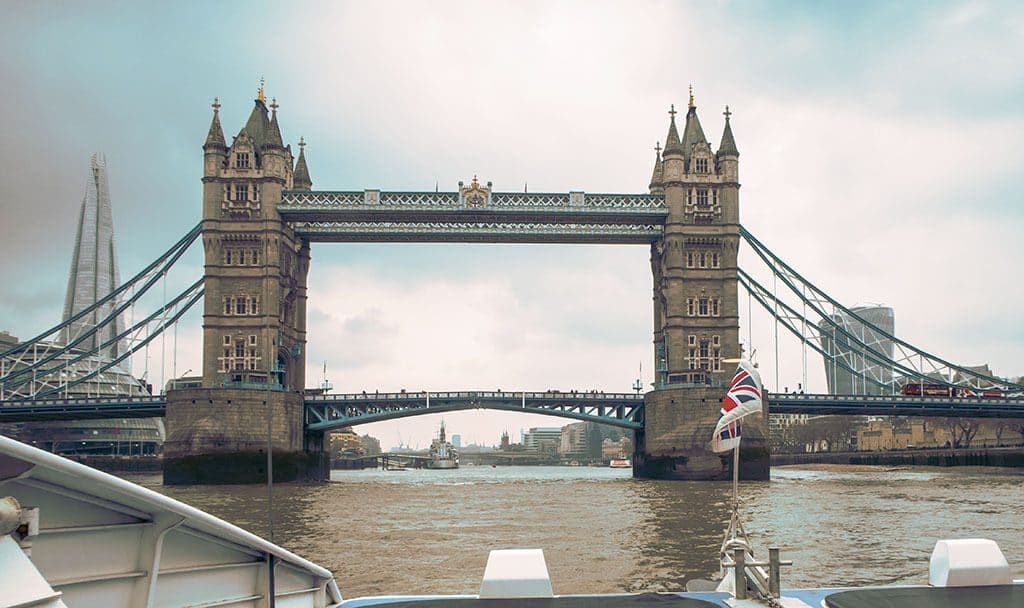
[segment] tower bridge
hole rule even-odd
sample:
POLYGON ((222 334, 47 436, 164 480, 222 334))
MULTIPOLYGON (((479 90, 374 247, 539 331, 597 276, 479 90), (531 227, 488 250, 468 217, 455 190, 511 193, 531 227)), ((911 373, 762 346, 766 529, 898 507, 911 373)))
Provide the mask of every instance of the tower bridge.
MULTIPOLYGON (((248 120, 229 144, 224 136, 217 99, 204 146, 202 223, 149 267, 103 300, 108 309, 116 297, 124 302, 111 314, 88 308, 68 322, 0 354, 0 420, 18 417, 162 415, 166 416, 165 481, 171 483, 259 480, 246 464, 270 443, 276 457, 300 463, 312 475, 322 475, 324 432, 332 428, 427 413, 483 408, 534 412, 613 424, 636 430, 634 469, 636 476, 685 479, 727 478, 731 460, 709 452, 708 444, 732 361, 740 358, 738 290, 740 286, 806 347, 821 355, 832 370, 855 374, 865 395, 769 395, 774 412, 912 415, 1022 416, 1023 400, 910 397, 895 395, 897 378, 968 387, 1024 388, 935 356, 896 338, 833 299, 793 269, 741 226, 739 210, 739 156, 727 107, 717 150, 705 135, 691 94, 680 133, 672 106, 664 150, 658 145, 647 192, 618 194, 501 192, 475 178, 447 192, 396 192, 384 190, 314 191, 302 139, 297 158, 281 136, 276 101, 267 104, 261 87, 248 120), (654 389, 644 395, 508 392, 407 393, 380 395, 317 395, 304 393, 307 285, 311 242, 625 243, 649 247, 652 278, 654 389), (201 298, 203 302, 203 358, 201 386, 169 391, 165 397, 101 400, 59 398, 75 381, 57 380, 62 353, 49 336, 90 313, 96 320, 78 342, 116 333, 107 343, 134 331, 146 334, 118 357, 126 357, 166 329, 201 298), (119 312, 142 296, 200 235, 205 258, 203 279, 128 330, 111 332, 119 312), (737 265, 740 244, 750 247, 775 280, 800 300, 800 311, 737 265), (55 352, 38 355, 41 344, 55 352)), ((745 424, 739 474, 746 479, 768 478, 767 413, 745 424)))

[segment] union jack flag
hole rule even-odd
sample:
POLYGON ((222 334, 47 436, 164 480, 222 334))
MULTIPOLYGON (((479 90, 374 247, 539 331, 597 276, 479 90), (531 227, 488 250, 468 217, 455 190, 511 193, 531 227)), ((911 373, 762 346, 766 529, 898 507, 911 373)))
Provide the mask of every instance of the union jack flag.
POLYGON ((722 402, 721 411, 722 416, 716 426, 712 440, 712 449, 717 452, 723 452, 738 446, 740 438, 740 419, 748 414, 762 411, 763 405, 761 380, 755 367, 744 359, 739 363, 736 374, 722 402))

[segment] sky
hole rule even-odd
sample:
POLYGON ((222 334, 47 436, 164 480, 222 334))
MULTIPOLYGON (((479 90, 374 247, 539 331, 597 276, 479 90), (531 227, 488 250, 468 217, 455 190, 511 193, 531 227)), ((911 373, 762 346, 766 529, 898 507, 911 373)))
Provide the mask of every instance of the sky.
MULTIPOLYGON (((740 156, 742 225, 814 283, 845 304, 881 303, 894 307, 899 337, 960 364, 988 363, 999 376, 1024 375, 1024 284, 1017 273, 1024 256, 1021 169, 1024 153, 1024 5, 1012 2, 420 2, 165 2, 0 2, 0 178, 0 329, 25 338, 59 322, 75 228, 92 152, 106 154, 122 277, 134 274, 196 224, 200 217, 202 150, 216 95, 228 137, 243 127, 261 76, 278 104, 282 134, 293 146, 303 136, 314 189, 450 190, 475 175, 504 191, 646 192, 657 141, 665 141, 670 103, 683 108, 691 83, 705 133, 717 149, 727 103, 740 156)), ((310 273, 308 386, 328 377, 336 391, 497 389, 631 391, 636 378, 651 383, 651 279, 647 247, 623 245, 316 244, 310 273)), ((742 309, 741 338, 755 348, 770 390, 798 385, 825 390, 821 361, 804 355, 793 340, 772 342, 773 325, 762 312, 742 309)), ((171 340, 132 363, 157 384, 201 367, 201 317, 193 310, 171 340)), ((501 431, 565 424, 565 420, 479 411, 446 415, 446 425, 465 442, 496 443, 501 431)), ((360 427, 388 444, 428 445, 439 420, 423 417, 360 427)), ((167 281, 170 294, 200 276, 202 259, 196 250, 167 281)), ((757 262, 747 249, 739 262, 753 272, 757 262)))

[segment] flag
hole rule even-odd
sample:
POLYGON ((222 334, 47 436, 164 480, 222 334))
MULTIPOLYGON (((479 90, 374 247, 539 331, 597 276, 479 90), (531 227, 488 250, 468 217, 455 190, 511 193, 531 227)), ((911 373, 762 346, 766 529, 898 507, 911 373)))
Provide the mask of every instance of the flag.
POLYGON ((716 452, 723 452, 737 447, 740 440, 740 419, 749 414, 762 411, 763 407, 761 380, 757 371, 750 362, 743 360, 738 364, 737 371, 723 400, 721 410, 722 416, 716 425, 712 440, 712 450, 716 452))
POLYGON ((712 438, 712 451, 718 453, 730 451, 739 446, 740 438, 740 429, 741 421, 737 419, 721 428, 712 438))

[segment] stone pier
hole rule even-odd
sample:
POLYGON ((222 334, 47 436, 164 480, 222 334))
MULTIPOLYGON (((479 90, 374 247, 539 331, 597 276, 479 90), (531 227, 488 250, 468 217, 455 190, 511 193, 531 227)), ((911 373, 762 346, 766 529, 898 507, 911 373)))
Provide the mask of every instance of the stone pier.
POLYGON ((302 396, 295 392, 226 388, 210 389, 201 388, 169 391, 166 414, 167 438, 164 449, 164 483, 168 485, 201 484, 266 483, 266 453, 268 442, 268 398, 273 422, 271 432, 274 480, 279 482, 301 480, 324 480, 329 469, 324 451, 322 434, 308 436, 304 434, 302 396))
MULTIPOLYGON (((725 388, 666 388, 645 394, 645 429, 636 433, 634 460, 634 476, 639 478, 689 480, 727 480, 732 478, 732 453, 716 454, 710 450, 711 437, 716 423, 720 417, 720 407, 725 388)), ((752 414, 743 419, 739 478, 743 480, 768 480, 770 476, 770 457, 767 436, 767 412, 760 416, 752 414)))

